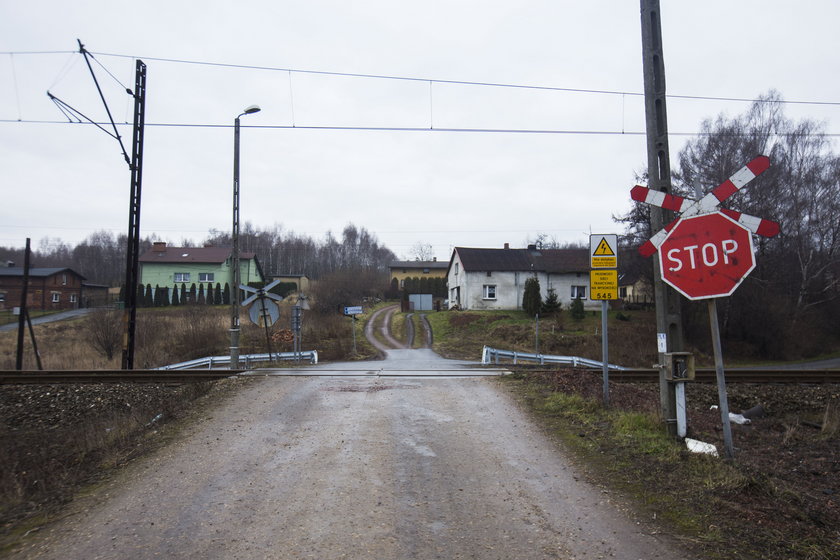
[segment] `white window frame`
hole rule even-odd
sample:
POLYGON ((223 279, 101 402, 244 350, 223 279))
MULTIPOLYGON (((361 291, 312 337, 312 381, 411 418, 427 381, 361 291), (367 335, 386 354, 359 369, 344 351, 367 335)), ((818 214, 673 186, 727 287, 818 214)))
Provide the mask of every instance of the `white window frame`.
POLYGON ((579 297, 583 300, 586 299, 586 285, 571 285, 571 299, 573 300, 579 297))
POLYGON ((51 295, 51 302, 54 303, 60 303, 60 295, 62 295, 58 292, 53 292, 51 295))
POLYGON ((483 287, 483 295, 482 299, 487 300, 497 300, 497 285, 494 284, 490 285, 485 284, 483 287))
POLYGON ((177 272, 173 274, 174 278, 174 282, 179 283, 183 283, 190 282, 190 272, 177 272))
POLYGON ((70 303, 76 303, 78 299, 77 296, 77 294, 71 294, 70 297, 70 303))
POLYGON ((214 273, 210 272, 212 273, 199 273, 199 282, 211 282, 215 281, 214 278, 214 273))

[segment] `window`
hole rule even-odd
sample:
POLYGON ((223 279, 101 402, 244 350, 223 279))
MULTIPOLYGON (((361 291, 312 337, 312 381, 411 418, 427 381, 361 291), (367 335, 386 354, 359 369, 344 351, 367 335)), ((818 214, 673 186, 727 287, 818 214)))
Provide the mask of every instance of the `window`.
POLYGON ((496 285, 483 285, 483 299, 487 299, 494 300, 496 299, 496 285))
POLYGON ((65 273, 66 274, 62 274, 62 280, 61 284, 64 285, 68 284, 67 283, 67 274, 65 273))
POLYGON ((458 274, 459 270, 459 263, 455 262, 457 263, 454 263, 454 270, 455 274, 458 274))
POLYGON ((53 292, 52 295, 52 303, 59 303, 60 301, 60 293, 57 292, 53 292))
POLYGON ((423 268, 423 273, 426 274, 430 273, 430 269, 428 268, 423 268))
POLYGON ((191 281, 190 280, 190 273, 185 273, 181 272, 181 273, 176 272, 175 274, 174 272, 174 281, 177 282, 182 282, 182 283, 191 281))
POLYGON ((487 271, 486 274, 487 277, 492 277, 492 273, 491 271, 487 271))
POLYGON ((627 288, 626 286, 623 286, 619 287, 619 297, 622 298, 622 299, 627 297, 627 288))
POLYGON ((4 303, 6 298, 6 293, 4 292, 0 292, 0 303, 4 303))
POLYGON ((586 299, 586 286, 581 286, 571 285, 571 299, 577 299, 578 297, 582 299, 586 299))
POLYGON ((70 297, 70 302, 72 303, 76 303, 77 301, 77 294, 71 294, 70 297))
POLYGON ((210 282, 214 281, 214 273, 199 273, 199 282, 210 282))

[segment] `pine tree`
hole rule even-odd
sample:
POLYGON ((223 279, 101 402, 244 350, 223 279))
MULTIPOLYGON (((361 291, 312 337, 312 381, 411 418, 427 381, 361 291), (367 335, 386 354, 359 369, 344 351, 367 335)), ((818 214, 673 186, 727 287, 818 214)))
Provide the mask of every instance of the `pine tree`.
POLYGON ((154 304, 152 289, 151 285, 147 284, 145 289, 144 300, 144 307, 152 307, 154 304))
POLYGON ((172 298, 171 305, 176 306, 180 305, 179 295, 179 291, 177 285, 175 285, 172 292, 172 298))
POLYGON ((162 300, 162 292, 159 285, 156 285, 153 292, 153 307, 159 307, 163 305, 162 300))
POLYGON ((543 302, 542 311, 544 315, 551 315, 556 313, 560 311, 562 305, 560 301, 554 288, 549 288, 547 294, 545 301, 543 302))
POLYGON ((224 287, 223 298, 223 304, 226 305, 231 305, 230 287, 228 283, 226 282, 224 287))
POLYGON ((214 298, 213 287, 211 283, 208 283, 206 294, 206 303, 211 306, 214 302, 214 298))
POLYGON ((540 286, 538 278, 534 277, 526 279, 523 297, 522 308, 528 315, 532 316, 537 314, 540 312, 542 305, 542 300, 540 292, 540 286))
POLYGON ((204 285, 199 283, 198 288, 197 303, 200 304, 205 304, 205 300, 204 285))
POLYGON ((184 304, 188 303, 188 299, 187 295, 186 284, 182 283, 180 294, 180 304, 184 304))
POLYGON ((216 305, 220 305, 222 302, 222 295, 220 283, 217 282, 215 287, 214 294, 214 298, 213 303, 216 305))
POLYGON ((572 318, 578 321, 583 319, 585 316, 585 312, 583 302, 579 296, 573 300, 570 307, 570 311, 572 318))

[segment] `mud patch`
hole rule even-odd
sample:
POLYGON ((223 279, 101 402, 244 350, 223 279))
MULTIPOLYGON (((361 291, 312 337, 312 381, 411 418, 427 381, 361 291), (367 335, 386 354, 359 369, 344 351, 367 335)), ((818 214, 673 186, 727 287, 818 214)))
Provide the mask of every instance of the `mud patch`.
POLYGON ((335 392, 361 392, 372 393, 386 390, 399 389, 405 389, 416 388, 416 386, 408 385, 371 385, 350 384, 346 385, 325 387, 320 390, 324 391, 335 392))

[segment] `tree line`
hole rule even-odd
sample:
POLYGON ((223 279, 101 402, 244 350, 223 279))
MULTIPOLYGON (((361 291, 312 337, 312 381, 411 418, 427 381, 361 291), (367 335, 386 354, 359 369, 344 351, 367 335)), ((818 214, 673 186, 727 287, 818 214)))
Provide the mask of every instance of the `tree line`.
MULTIPOLYGON (((755 101, 745 113, 733 117, 722 114, 702 123, 700 133, 679 152, 678 167, 672 171, 674 193, 693 198, 695 182, 707 192, 725 180, 757 155, 767 155, 772 167, 721 205, 755 216, 780 222, 782 233, 772 238, 755 237, 757 266, 733 295, 720 301, 721 332, 730 344, 742 344, 750 347, 758 358, 800 358, 818 355, 840 344, 840 160, 822 123, 807 119, 796 121, 785 116, 783 100, 778 92, 772 91, 755 101)), ((627 227, 622 243, 637 247, 650 238, 649 206, 637 203, 630 211, 615 218, 627 227)), ((698 345, 708 345, 708 328, 703 305, 686 301, 682 307, 686 338, 698 345)), ((652 278, 652 267, 649 262, 639 268, 652 278)))
MULTIPOLYGON (((388 263, 396 258, 393 252, 378 241, 375 235, 363 228, 348 223, 338 238, 329 231, 322 240, 284 230, 278 225, 261 229, 246 222, 240 231, 240 251, 255 253, 266 275, 302 274, 312 279, 322 279, 342 270, 362 270, 387 274, 388 263)), ((32 252, 32 267, 69 267, 83 275, 89 282, 113 286, 121 285, 125 279, 127 235, 102 231, 96 231, 75 247, 55 238, 43 238, 32 252)), ((231 233, 211 229, 208 236, 199 243, 183 239, 179 246, 192 247, 211 246, 232 247, 231 233)), ((0 247, 0 258, 3 262, 12 261, 18 266, 23 266, 24 248, 0 247)), ((149 235, 140 241, 140 254, 151 248, 154 241, 161 241, 157 235, 149 235)))

